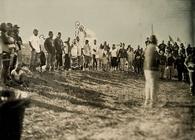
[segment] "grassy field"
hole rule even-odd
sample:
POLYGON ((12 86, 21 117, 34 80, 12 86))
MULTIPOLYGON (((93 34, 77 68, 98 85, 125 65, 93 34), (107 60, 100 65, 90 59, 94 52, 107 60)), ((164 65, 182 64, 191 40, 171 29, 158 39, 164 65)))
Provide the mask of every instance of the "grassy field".
POLYGON ((160 81, 160 89, 158 93, 158 106, 154 108, 142 108, 143 100, 144 78, 136 76, 132 74, 122 73, 90 72, 70 71, 72 72, 52 73, 36 73, 33 79, 32 77, 30 88, 18 90, 22 90, 28 94, 32 100, 30 107, 26 109, 22 139, 23 140, 75 140, 79 139, 84 140, 129 140, 127 139, 136 140, 152 139, 157 140, 168 140, 172 139, 176 140, 191 139, 195 139, 195 105, 189 94, 188 85, 184 83, 175 81, 160 81))

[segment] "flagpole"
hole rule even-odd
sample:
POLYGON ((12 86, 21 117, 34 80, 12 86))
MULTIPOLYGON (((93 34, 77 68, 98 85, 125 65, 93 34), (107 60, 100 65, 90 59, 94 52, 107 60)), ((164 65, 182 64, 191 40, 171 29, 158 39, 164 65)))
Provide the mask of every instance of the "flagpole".
POLYGON ((152 35, 154 35, 153 24, 151 26, 152 35))

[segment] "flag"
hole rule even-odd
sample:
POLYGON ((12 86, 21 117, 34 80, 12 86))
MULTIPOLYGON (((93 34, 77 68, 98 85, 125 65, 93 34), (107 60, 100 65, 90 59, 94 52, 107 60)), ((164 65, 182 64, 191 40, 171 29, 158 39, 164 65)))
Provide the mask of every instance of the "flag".
POLYGON ((170 40, 173 44, 174 42, 173 38, 169 35, 169 42, 170 40))

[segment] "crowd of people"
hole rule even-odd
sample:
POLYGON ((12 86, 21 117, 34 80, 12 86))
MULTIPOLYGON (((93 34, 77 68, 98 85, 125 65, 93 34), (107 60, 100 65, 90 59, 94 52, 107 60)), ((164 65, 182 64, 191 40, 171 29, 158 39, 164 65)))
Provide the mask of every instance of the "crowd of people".
MULTIPOLYGON (((145 46, 140 48, 139 44, 136 49, 130 45, 126 45, 125 43, 113 44, 111 45, 107 42, 102 43, 98 43, 96 39, 92 41, 87 39, 81 40, 78 35, 72 40, 69 38, 64 42, 61 37, 61 32, 58 32, 55 38, 53 32, 49 31, 47 39, 39 35, 38 29, 34 29, 33 33, 28 42, 31 49, 31 57, 29 65, 22 62, 22 53, 21 46, 23 45, 22 40, 19 34, 19 29, 18 25, 14 25, 10 23, 2 23, 0 26, 1 35, 0 40, 1 44, 1 53, 0 53, 2 69, 1 76, 2 82, 5 84, 10 83, 19 84, 26 83, 26 79, 24 75, 28 73, 24 66, 29 67, 30 71, 37 71, 41 72, 46 71, 46 72, 50 71, 77 70, 87 71, 91 70, 98 71, 120 71, 122 72, 127 71, 136 73, 138 75, 142 75, 145 73, 144 68, 145 62, 148 61, 145 52, 154 40, 148 37, 145 42, 145 46)), ((178 42, 168 41, 167 45, 163 40, 159 45, 156 44, 155 50, 157 54, 159 77, 162 79, 167 79, 171 80, 175 76, 181 81, 191 82, 191 90, 194 96, 194 79, 191 77, 194 77, 194 67, 190 64, 194 64, 194 49, 189 44, 186 48, 182 42, 178 46, 178 42), (189 63, 192 67, 189 71, 189 63)))
POLYGON ((194 74, 195 70, 195 47, 192 47, 189 45, 185 48, 183 43, 181 43, 179 47, 176 42, 172 45, 170 40, 166 46, 163 40, 160 45, 156 45, 158 44, 157 39, 155 35, 152 35, 149 40, 149 42, 144 52, 144 73, 146 82, 145 83, 145 101, 144 105, 147 106, 147 105, 152 106, 157 102, 157 95, 156 93, 158 89, 159 85, 158 86, 159 73, 160 71, 160 78, 163 78, 164 74, 164 71, 166 71, 166 76, 168 79, 172 79, 173 73, 175 68, 177 71, 177 76, 179 81, 185 80, 186 81, 190 80, 190 85, 191 95, 195 97, 195 84, 194 86, 195 78, 194 74))

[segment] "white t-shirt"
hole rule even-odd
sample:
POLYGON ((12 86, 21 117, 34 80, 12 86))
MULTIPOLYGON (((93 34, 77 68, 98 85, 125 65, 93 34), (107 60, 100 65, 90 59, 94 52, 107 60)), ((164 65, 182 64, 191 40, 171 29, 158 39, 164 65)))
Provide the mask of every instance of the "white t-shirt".
POLYGON ((13 71, 12 69, 11 75, 16 79, 14 80, 18 80, 19 81, 22 74, 23 74, 25 73, 21 70, 20 69, 18 74, 15 69, 13 71))
POLYGON ((77 57, 78 50, 76 45, 73 45, 73 46, 71 50, 71 56, 73 57, 77 57))
POLYGON ((104 50, 100 48, 99 47, 96 54, 96 58, 101 58, 99 59, 103 58, 103 54, 104 50))
POLYGON ((112 49, 111 52, 111 56, 113 57, 117 57, 117 49, 112 49))
POLYGON ((31 42, 32 45, 36 52, 39 53, 40 51, 40 47, 41 43, 39 37, 34 35, 32 37, 31 35, 29 42, 31 42))

